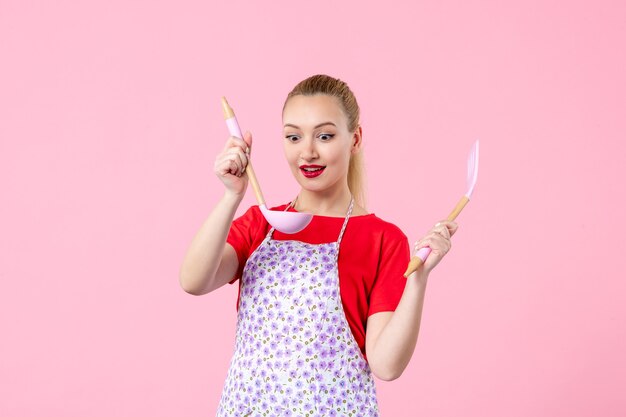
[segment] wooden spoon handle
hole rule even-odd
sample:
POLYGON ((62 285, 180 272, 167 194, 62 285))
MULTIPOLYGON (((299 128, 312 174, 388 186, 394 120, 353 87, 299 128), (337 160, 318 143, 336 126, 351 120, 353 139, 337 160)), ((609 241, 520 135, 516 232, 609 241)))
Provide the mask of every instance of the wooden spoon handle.
POLYGON ((245 170, 255 194, 257 201, 260 206, 265 204, 264 198, 263 196, 251 163, 250 159, 249 159, 245 170))
MULTIPOLYGON (((225 121, 226 119, 227 126, 231 135, 243 139, 243 136, 234 112, 224 96, 221 100, 225 121)), ((265 203, 259 184, 253 169, 250 159, 248 154, 248 161, 245 172, 248 176, 258 202, 259 206, 265 205, 265 203)))

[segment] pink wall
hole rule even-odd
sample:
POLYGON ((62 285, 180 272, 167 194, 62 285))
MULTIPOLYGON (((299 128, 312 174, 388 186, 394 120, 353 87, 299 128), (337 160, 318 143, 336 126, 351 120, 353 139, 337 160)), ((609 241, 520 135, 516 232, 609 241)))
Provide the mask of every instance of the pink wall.
MULTIPOLYGON (((227 136, 218 99, 225 94, 237 112, 241 125, 255 134, 255 168, 269 204, 284 203, 298 191, 282 157, 280 111, 287 92, 298 81, 317 72, 327 73, 347 80, 361 103, 371 211, 401 227, 413 242, 446 215, 463 192, 466 154, 473 140, 481 139, 481 171, 474 199, 460 217, 452 251, 430 276, 419 343, 411 364, 398 381, 378 383, 382 416, 623 416, 626 412, 625 228, 622 221, 626 156, 625 2, 487 1, 389 2, 367 5, 359 1, 294 2, 106 1, 0 1, 0 416, 213 416, 233 347, 236 287, 225 288, 204 297, 187 296, 178 286, 178 269, 191 238, 223 190, 212 172, 213 160, 227 136)), ((239 213, 255 201, 250 192, 239 213)))

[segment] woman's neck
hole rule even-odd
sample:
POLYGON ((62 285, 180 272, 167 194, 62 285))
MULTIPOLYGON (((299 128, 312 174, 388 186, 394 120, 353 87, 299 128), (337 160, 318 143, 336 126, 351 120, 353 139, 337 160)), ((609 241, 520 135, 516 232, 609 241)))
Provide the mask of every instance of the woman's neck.
POLYGON ((321 216, 338 217, 344 217, 348 209, 352 195, 347 186, 339 189, 320 192, 302 189, 297 198, 294 208, 300 212, 306 212, 321 216))

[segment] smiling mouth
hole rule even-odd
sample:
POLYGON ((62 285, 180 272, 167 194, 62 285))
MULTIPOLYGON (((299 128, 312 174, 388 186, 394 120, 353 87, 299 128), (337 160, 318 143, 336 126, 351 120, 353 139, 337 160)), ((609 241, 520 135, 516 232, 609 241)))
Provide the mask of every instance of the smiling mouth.
POLYGON ((305 177, 308 178, 314 178, 320 175, 321 175, 325 168, 326 167, 320 166, 302 166, 301 165, 300 170, 305 177))

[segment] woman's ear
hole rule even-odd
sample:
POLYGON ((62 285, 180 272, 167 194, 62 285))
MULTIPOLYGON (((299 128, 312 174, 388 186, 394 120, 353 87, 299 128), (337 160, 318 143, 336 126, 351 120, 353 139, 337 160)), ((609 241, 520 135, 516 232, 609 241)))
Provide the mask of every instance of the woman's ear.
POLYGON ((362 143, 362 129, 360 125, 359 125, 355 131, 353 135, 353 140, 351 149, 351 153, 353 154, 357 152, 361 149, 362 143))

